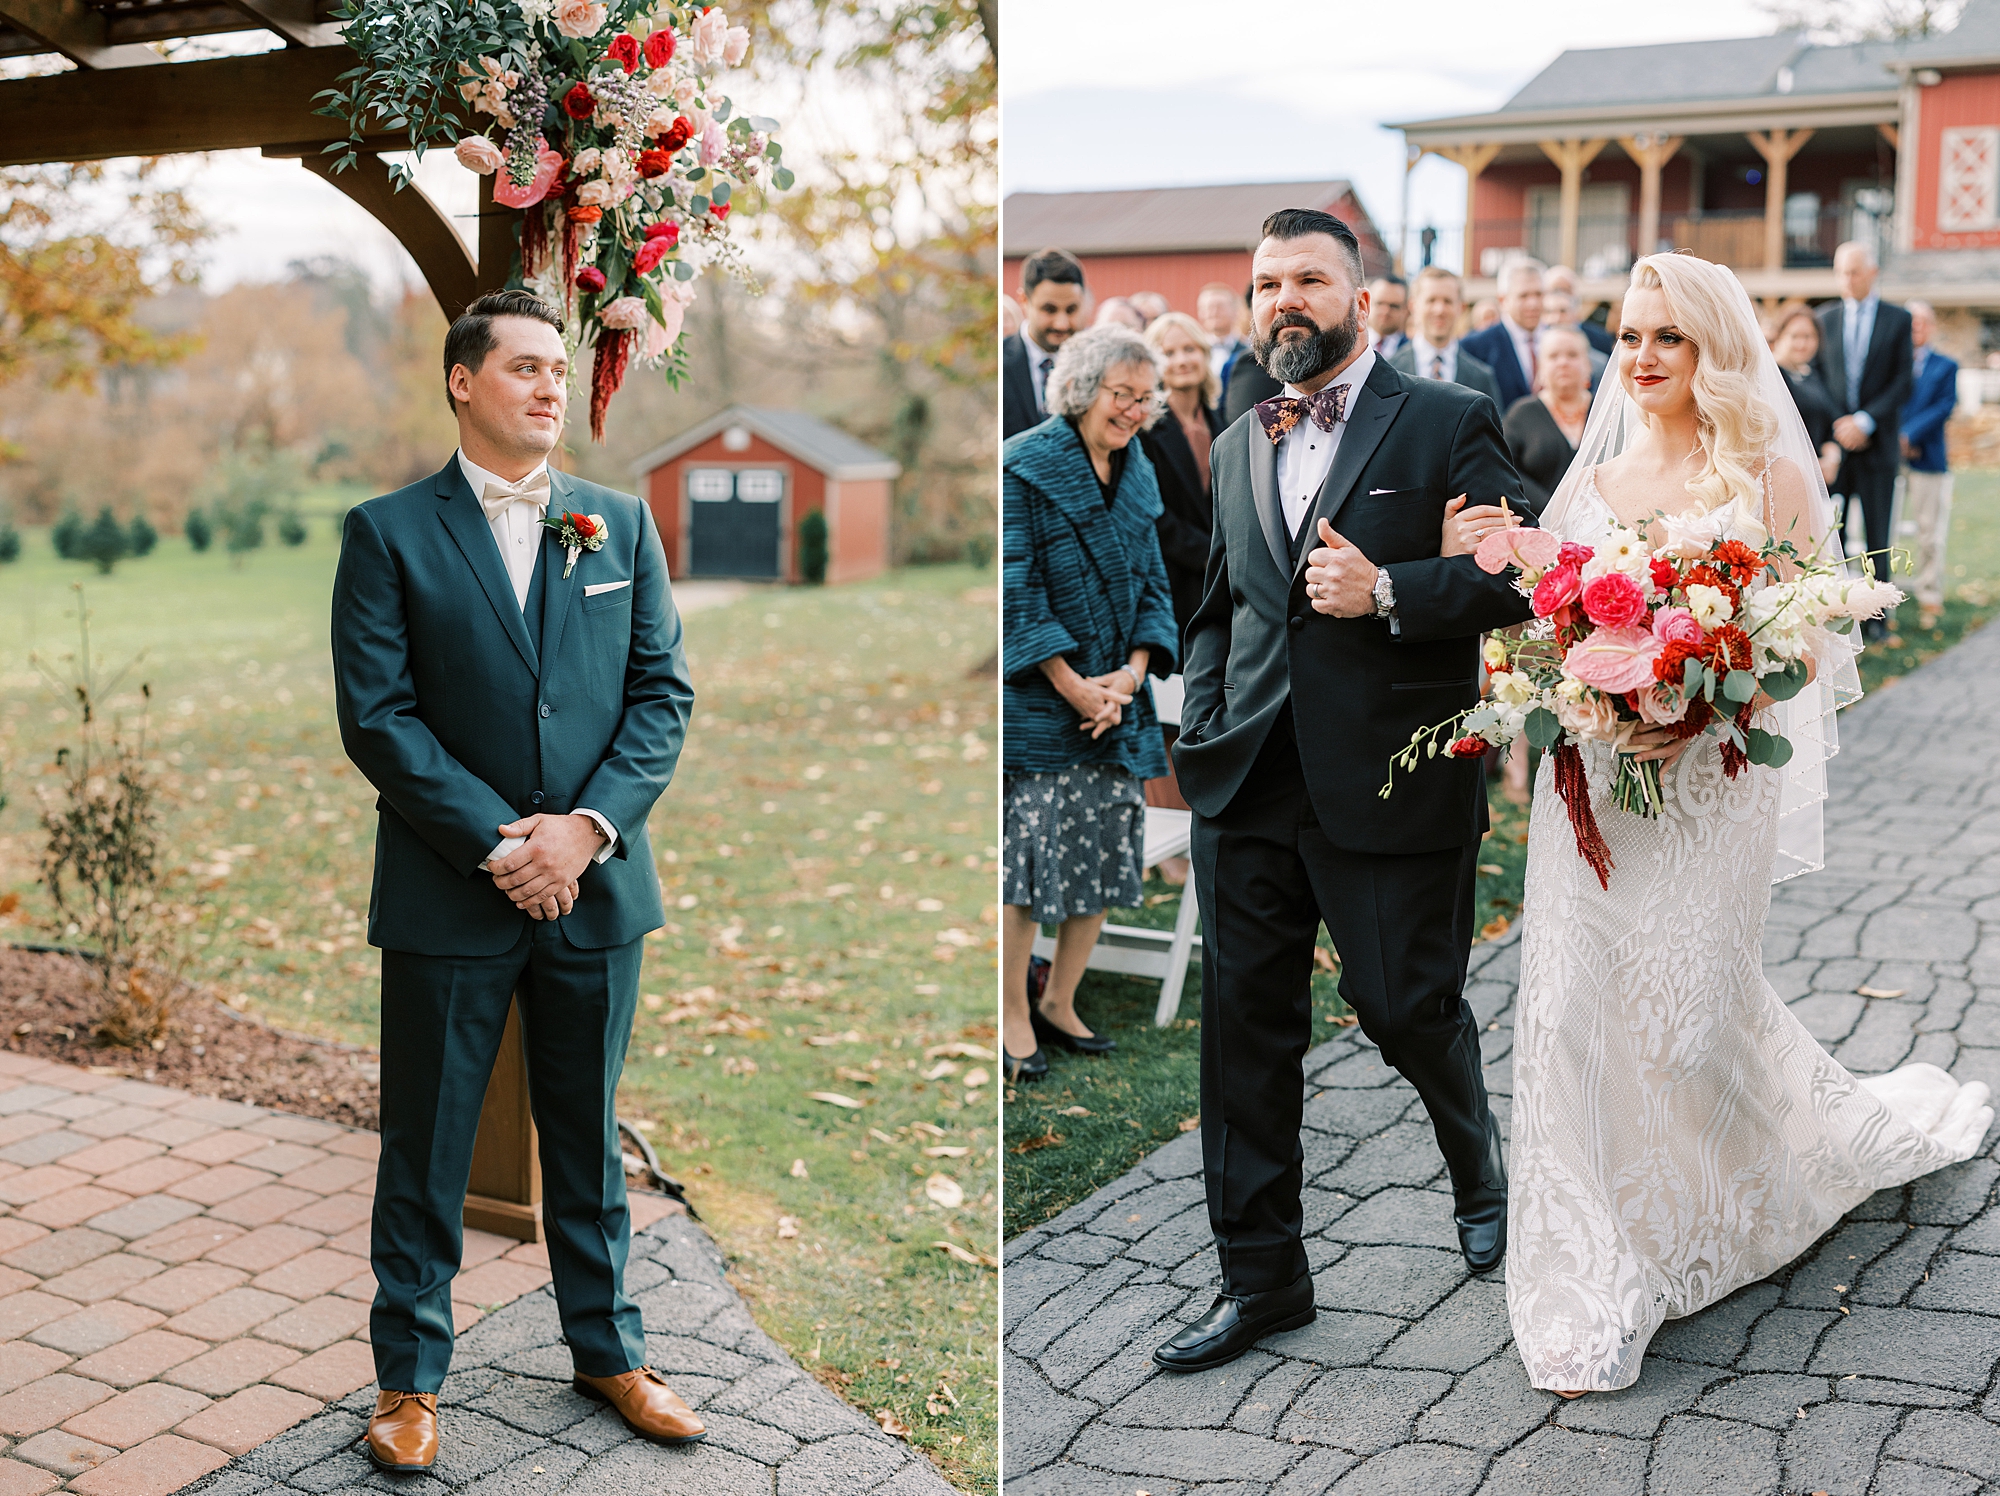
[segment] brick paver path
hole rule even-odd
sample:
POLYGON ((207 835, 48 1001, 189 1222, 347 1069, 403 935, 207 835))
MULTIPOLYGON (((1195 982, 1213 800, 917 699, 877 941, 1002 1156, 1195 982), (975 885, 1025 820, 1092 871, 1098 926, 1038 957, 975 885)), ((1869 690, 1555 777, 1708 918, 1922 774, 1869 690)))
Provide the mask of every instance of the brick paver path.
MULTIPOLYGON (((1530 1388, 1511 1342, 1501 1283, 1469 1279, 1454 1247, 1448 1187, 1420 1102, 1351 1030, 1308 1056, 1306 1227, 1320 1314, 1314 1326, 1274 1338, 1230 1367, 1178 1378, 1150 1367, 1152 1346, 1209 1306, 1218 1276, 1204 1212, 1198 1137, 1180 1138, 1083 1203, 1009 1244, 1004 1277, 1007 1496, 1250 1496, 1479 1493, 1904 1496, 2000 1493, 2000 1223, 1994 1151, 1863 1203, 1794 1266, 1660 1332, 1635 1389, 1566 1403, 1530 1388)), ((1777 889, 1766 947, 1768 976, 1808 1028, 1849 1068, 1866 1074, 1921 1059, 2000 1088, 2000 668, 1998 625, 1844 715, 1827 820, 1828 870, 1777 889)), ((1505 1125, 1517 945, 1512 939, 1476 949, 1469 997, 1485 1028, 1488 1082, 1505 1125)))

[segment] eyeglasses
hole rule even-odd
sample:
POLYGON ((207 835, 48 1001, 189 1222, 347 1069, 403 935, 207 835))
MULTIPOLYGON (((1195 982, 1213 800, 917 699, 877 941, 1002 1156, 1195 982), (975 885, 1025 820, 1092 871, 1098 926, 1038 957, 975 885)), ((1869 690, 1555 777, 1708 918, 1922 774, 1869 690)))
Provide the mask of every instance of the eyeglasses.
POLYGON ((1135 408, 1140 411, 1149 411, 1157 402, 1157 394, 1151 391, 1136 392, 1115 388, 1107 387, 1104 392, 1110 395, 1117 410, 1122 411, 1135 408))

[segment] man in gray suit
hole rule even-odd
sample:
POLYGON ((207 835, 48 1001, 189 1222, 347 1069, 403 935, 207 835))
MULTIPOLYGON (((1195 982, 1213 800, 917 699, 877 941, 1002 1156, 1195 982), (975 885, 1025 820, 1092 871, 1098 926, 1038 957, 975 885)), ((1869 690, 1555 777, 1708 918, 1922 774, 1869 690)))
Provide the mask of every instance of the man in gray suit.
POLYGON ((1455 383, 1486 395, 1499 408, 1499 386, 1492 368, 1462 349, 1456 333, 1463 307, 1461 283, 1456 275, 1435 265, 1420 271, 1410 289, 1409 339, 1389 358, 1390 365, 1401 373, 1455 383))

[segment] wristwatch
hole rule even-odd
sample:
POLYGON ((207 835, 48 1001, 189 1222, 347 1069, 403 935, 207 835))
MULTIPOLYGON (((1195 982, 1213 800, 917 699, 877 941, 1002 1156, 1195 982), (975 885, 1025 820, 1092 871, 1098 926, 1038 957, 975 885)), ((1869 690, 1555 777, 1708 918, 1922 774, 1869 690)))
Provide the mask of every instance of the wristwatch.
POLYGON ((1378 568, 1372 591, 1374 602, 1373 616, 1379 618, 1390 618, 1394 616, 1395 600, 1393 583, 1386 569, 1378 568))

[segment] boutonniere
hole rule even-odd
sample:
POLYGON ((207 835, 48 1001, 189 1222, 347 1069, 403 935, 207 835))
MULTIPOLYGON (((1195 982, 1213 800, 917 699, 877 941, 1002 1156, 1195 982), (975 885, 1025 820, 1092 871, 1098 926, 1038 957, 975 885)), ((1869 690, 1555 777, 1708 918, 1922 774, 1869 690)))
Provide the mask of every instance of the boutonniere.
POLYGON ((546 518, 541 522, 544 527, 554 531, 559 543, 565 550, 567 559, 563 577, 569 579, 581 551, 597 551, 603 546, 606 533, 605 520, 599 515, 582 515, 565 512, 558 517, 546 518))

